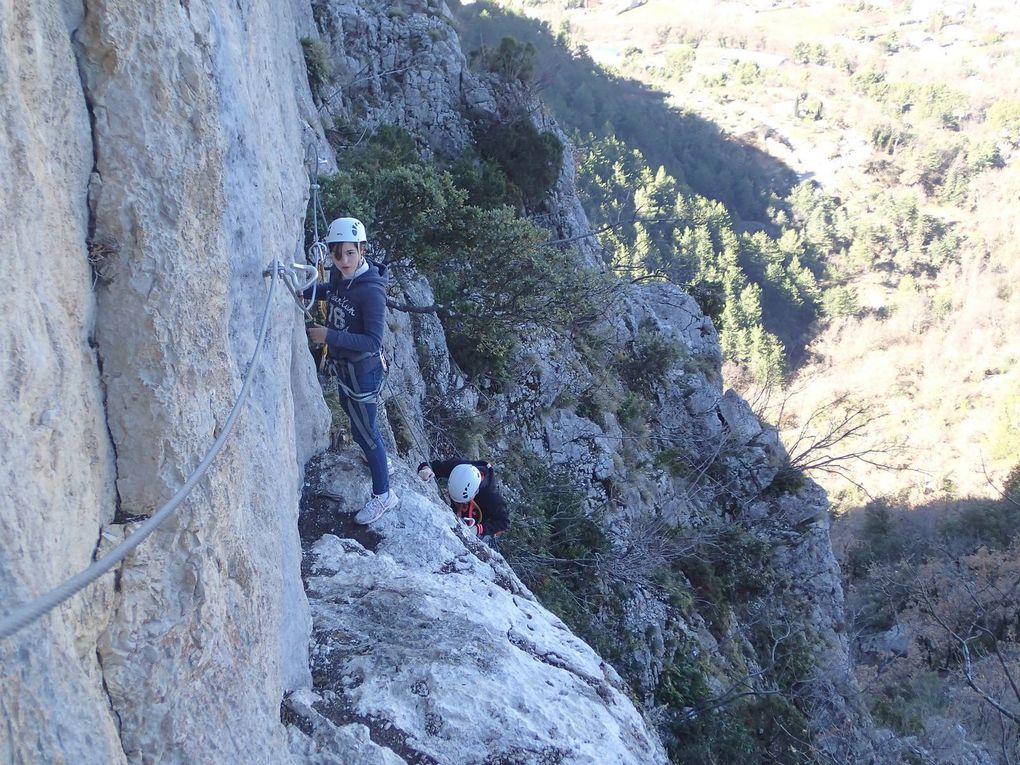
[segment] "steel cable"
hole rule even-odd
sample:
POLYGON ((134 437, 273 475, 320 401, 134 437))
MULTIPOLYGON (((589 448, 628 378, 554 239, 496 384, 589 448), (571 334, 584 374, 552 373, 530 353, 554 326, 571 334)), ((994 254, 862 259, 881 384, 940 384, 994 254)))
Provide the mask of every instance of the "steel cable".
POLYGON ((247 396, 257 360, 263 346, 273 296, 282 265, 279 261, 273 261, 271 267, 272 279, 261 321, 255 349, 250 360, 240 392, 220 433, 201 462, 188 479, 167 502, 145 521, 126 539, 115 547, 109 554, 94 562, 84 570, 43 595, 19 606, 0 620, 0 640, 10 636, 58 605, 109 571, 132 551, 165 520, 175 511, 206 472, 228 436, 247 396))

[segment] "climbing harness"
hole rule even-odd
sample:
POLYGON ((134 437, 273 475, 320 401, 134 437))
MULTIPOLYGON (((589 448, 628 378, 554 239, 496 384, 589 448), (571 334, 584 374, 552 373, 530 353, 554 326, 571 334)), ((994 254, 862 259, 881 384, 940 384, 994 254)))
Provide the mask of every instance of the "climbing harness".
POLYGON ((472 498, 462 510, 460 506, 454 506, 454 511, 462 523, 468 528, 472 528, 479 536, 484 534, 484 520, 482 510, 472 498))
POLYGON ((348 398, 358 404, 375 403, 387 383, 388 375, 385 365, 382 379, 377 387, 370 391, 357 391, 357 378, 353 366, 353 362, 375 355, 370 353, 355 359, 333 359, 336 383, 348 398), (342 378, 339 372, 341 360, 347 363, 347 373, 352 384, 348 385, 342 378))
POLYGON ((43 595, 19 606, 0 620, 0 639, 9 637, 109 571, 132 551, 175 511, 206 472, 226 440, 247 396, 259 356, 263 348, 275 287, 281 273, 288 273, 288 269, 278 260, 274 260, 262 275, 272 277, 253 353, 247 367, 241 389, 219 435, 192 474, 170 499, 132 532, 131 536, 116 546, 109 554, 95 561, 84 570, 43 595))

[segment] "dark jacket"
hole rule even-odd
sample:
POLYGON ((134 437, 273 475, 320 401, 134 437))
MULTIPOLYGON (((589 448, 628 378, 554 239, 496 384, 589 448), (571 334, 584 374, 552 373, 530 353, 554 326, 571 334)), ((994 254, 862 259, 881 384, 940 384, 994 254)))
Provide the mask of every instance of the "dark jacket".
MULTIPOLYGON (((377 361, 383 343, 386 302, 387 269, 385 265, 368 260, 368 269, 365 273, 350 280, 344 280, 338 268, 331 269, 330 279, 325 291, 326 311, 326 342, 329 349, 329 357, 336 360, 348 360, 354 362, 358 373, 370 367, 377 361)), ((305 299, 312 297, 312 287, 304 292, 305 299)))
POLYGON ((480 519, 476 519, 479 535, 488 535, 506 531, 510 526, 509 517, 505 501, 496 488, 494 468, 489 463, 482 461, 473 461, 461 459, 452 459, 420 463, 418 470, 428 465, 437 477, 448 479, 452 471, 458 464, 471 464, 482 472, 482 480, 478 492, 473 500, 480 513, 480 519))

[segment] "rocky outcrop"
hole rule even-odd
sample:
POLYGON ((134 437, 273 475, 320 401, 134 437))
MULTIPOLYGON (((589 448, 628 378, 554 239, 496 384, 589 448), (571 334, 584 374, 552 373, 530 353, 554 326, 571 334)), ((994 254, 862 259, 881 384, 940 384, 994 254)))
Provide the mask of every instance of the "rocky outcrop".
MULTIPOLYGON (((273 4, 183 4, 94 2, 77 34, 78 58, 92 115, 95 164, 90 196, 95 238, 110 246, 98 292, 97 338, 107 399, 107 420, 117 451, 117 487, 121 512, 146 515, 168 499, 209 447, 238 393, 268 294, 262 271, 272 259, 291 260, 300 246, 307 180, 303 170, 302 118, 294 96, 303 80, 303 62, 292 20, 273 4)), ((325 406, 309 394, 316 382, 309 359, 291 350, 303 337, 294 306, 282 289, 269 306, 270 328, 243 417, 193 498, 121 569, 115 610, 98 650, 128 758, 195 762, 219 751, 224 759, 278 762, 287 748, 277 707, 284 690, 307 683, 306 639, 309 615, 300 588, 296 530, 300 453, 308 454, 310 442, 298 446, 294 422, 303 419, 306 440, 324 437, 325 406), (223 739, 227 720, 244 720, 246 734, 223 739)))
POLYGON ((362 500, 350 487, 364 483, 364 467, 354 450, 326 455, 316 463, 302 518, 303 538, 307 546, 306 585, 314 619, 312 661, 315 692, 292 695, 286 704, 322 751, 335 751, 336 742, 363 730, 361 753, 386 749, 398 755, 393 762, 438 763, 494 762, 627 763, 646 765, 666 762, 661 746, 630 700, 627 686, 615 671, 537 602, 503 559, 463 531, 449 509, 423 493, 428 489, 410 470, 401 467, 392 483, 403 505, 366 530, 351 521, 362 500))
MULTIPOLYGON (((314 5, 319 28, 330 49, 333 68, 331 81, 320 92, 321 110, 337 118, 337 128, 347 127, 357 133, 362 126, 395 125, 406 129, 422 141, 423 147, 455 157, 471 144, 470 132, 461 114, 462 107, 494 105, 492 93, 470 75, 445 2, 438 0, 415 0, 398 4, 373 0, 356 2, 342 0, 314 5)), ((354 143, 359 135, 353 134, 348 142, 354 143)))

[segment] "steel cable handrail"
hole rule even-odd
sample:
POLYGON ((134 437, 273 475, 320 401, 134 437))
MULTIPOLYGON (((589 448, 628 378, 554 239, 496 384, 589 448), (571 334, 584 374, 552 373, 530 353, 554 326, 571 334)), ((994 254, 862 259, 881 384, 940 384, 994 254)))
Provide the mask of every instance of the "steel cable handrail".
POLYGON ((109 571, 132 551, 165 520, 173 513, 203 476, 218 453, 229 434, 247 396, 257 360, 263 346, 275 287, 283 266, 279 261, 273 261, 270 267, 272 278, 262 317, 255 349, 250 360, 240 392, 220 434, 213 443, 206 455, 187 480, 168 501, 134 531, 129 538, 120 543, 107 555, 88 566, 85 570, 65 581, 45 594, 19 606, 0 620, 0 640, 10 636, 58 605, 109 571))

